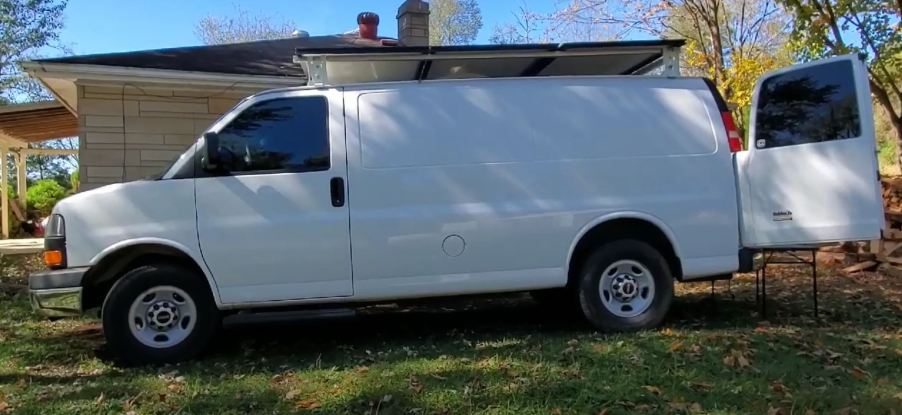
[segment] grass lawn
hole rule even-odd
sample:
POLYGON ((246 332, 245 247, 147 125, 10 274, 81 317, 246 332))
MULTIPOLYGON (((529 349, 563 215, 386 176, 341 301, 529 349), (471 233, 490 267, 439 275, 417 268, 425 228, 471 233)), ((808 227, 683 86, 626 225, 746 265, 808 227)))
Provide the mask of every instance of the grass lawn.
POLYGON ((707 284, 680 285, 670 317, 661 329, 633 334, 602 335, 578 320, 540 308, 521 296, 451 302, 404 308, 378 307, 355 319, 224 331, 207 357, 197 361, 168 367, 119 368, 108 359, 99 325, 93 320, 45 321, 31 314, 25 297, 8 288, 0 296, 0 413, 46 414, 63 413, 187 413, 210 414, 303 412, 364 414, 493 413, 517 414, 716 413, 799 414, 816 413, 902 414, 902 280, 868 273, 846 278, 825 269, 821 280, 821 321, 813 321, 809 280, 787 269, 769 281, 770 322, 761 321, 756 314, 754 276, 742 276, 733 283, 734 300, 726 292, 726 282, 717 283, 718 296, 712 302, 707 284))

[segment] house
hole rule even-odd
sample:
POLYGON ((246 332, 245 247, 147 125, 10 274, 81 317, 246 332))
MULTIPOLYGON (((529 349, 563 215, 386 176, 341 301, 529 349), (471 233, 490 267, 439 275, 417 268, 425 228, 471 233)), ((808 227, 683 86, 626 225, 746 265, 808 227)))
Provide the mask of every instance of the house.
MULTIPOLYGON (((138 179, 158 172, 186 149, 208 125, 244 97, 266 89, 307 84, 307 78, 300 65, 292 62, 297 49, 326 48, 386 47, 399 42, 376 37, 372 30, 360 30, 366 36, 350 35, 308 36, 303 33, 291 38, 232 44, 200 46, 34 60, 23 64, 23 69, 42 83, 77 120, 81 190, 87 190, 107 184, 138 179)), ((399 41, 408 46, 426 45, 428 41, 428 3, 420 0, 406 0, 398 10, 399 41)), ((360 22, 365 29, 374 22, 360 22)))

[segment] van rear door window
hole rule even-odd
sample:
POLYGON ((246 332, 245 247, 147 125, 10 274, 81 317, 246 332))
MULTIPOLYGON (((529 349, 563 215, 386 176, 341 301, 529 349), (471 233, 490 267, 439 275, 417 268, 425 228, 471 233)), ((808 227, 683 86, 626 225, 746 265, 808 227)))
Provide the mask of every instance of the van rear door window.
POLYGON ((859 112, 852 65, 847 60, 795 70, 768 78, 762 84, 757 104, 757 112, 755 124, 756 148, 770 148, 852 138, 860 136, 859 112))

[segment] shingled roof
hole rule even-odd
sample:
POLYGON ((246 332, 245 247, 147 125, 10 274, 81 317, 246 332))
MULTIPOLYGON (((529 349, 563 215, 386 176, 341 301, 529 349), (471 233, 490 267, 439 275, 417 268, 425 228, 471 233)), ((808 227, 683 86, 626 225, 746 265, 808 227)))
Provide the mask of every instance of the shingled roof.
POLYGON ((377 47, 383 46, 381 40, 362 39, 354 35, 329 35, 300 37, 229 44, 171 48, 128 52, 85 55, 35 60, 41 63, 81 64, 137 68, 248 75, 299 77, 305 76, 300 66, 293 63, 292 59, 298 49, 377 47))

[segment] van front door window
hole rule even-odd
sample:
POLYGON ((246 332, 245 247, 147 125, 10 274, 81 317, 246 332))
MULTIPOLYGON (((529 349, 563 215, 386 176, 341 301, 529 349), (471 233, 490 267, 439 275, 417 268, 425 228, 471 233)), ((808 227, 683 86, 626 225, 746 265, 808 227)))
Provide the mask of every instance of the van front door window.
POLYGON ((304 97, 275 99, 257 103, 247 108, 219 132, 221 169, 232 174, 249 174, 320 171, 328 170, 330 163, 329 156, 327 103, 324 97, 304 97))

